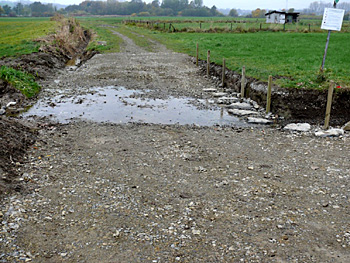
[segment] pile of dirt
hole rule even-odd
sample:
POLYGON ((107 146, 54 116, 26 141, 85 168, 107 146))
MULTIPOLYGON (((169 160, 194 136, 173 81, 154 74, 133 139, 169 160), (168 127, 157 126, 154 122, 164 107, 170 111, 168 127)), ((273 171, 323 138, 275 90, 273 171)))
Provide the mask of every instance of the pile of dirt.
POLYGON ((5 106, 10 102, 14 102, 22 104, 25 99, 25 96, 6 82, 0 79, 0 109, 5 106))
POLYGON ((32 129, 14 120, 9 120, 3 117, 0 117, 0 196, 5 192, 7 192, 20 189, 19 185, 17 185, 15 180, 17 176, 17 171, 16 167, 21 166, 23 162, 25 154, 29 146, 33 144, 36 140, 36 132, 32 129))
POLYGON ((16 59, 10 58, 5 59, 0 62, 1 64, 27 72, 43 80, 47 75, 53 75, 54 71, 57 69, 63 68, 65 66, 65 62, 70 58, 63 54, 39 52, 30 54, 21 56, 22 57, 16 59))

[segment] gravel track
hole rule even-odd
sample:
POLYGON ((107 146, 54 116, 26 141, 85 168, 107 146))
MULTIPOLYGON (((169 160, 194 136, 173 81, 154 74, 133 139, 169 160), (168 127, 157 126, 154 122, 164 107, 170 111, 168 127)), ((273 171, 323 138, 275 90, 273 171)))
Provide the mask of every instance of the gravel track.
MULTIPOLYGON (((336 138, 317 138, 311 133, 292 133, 270 128, 201 127, 173 125, 129 124, 115 124, 77 121, 62 126, 47 121, 24 162, 17 165, 23 174, 19 181, 26 190, 5 198, 1 205, 0 262, 32 261, 37 262, 350 262, 349 178, 350 174, 349 153, 349 134, 336 138)), ((41 95, 48 101, 62 89, 66 97, 81 94, 93 87, 114 85, 134 89, 147 90, 148 97, 165 98, 172 96, 187 96, 195 98, 206 98, 201 89, 213 87, 212 82, 203 77, 187 56, 171 52, 160 46, 157 53, 144 51, 123 36, 126 45, 121 53, 97 55, 76 71, 61 73, 57 82, 48 82, 41 95)))

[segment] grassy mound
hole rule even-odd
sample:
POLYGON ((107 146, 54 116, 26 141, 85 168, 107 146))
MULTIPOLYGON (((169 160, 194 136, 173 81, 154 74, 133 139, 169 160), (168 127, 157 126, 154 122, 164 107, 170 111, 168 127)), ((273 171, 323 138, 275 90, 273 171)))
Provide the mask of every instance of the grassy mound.
POLYGON ((5 66, 1 66, 3 67, 0 67, 0 78, 8 83, 12 86, 17 89, 24 95, 28 98, 31 98, 38 94, 41 88, 35 81, 35 77, 32 75, 28 73, 17 70, 10 67, 5 66))

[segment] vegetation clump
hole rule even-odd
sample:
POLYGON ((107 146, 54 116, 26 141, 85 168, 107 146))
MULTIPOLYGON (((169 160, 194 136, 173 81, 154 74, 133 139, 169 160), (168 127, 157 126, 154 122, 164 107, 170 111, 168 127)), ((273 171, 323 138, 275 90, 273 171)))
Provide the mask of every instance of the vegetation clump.
POLYGON ((1 79, 8 83, 13 87, 17 89, 24 95, 28 98, 31 98, 38 94, 41 88, 36 82, 34 76, 28 73, 20 71, 10 67, 5 66, 1 66, 0 69, 0 79, 1 79))
POLYGON ((56 53, 58 52, 65 55, 69 58, 73 56, 89 41, 90 33, 86 31, 81 27, 79 22, 74 18, 65 18, 63 15, 57 14, 49 20, 57 22, 57 27, 56 32, 38 40, 41 44, 39 51, 45 52, 56 53))

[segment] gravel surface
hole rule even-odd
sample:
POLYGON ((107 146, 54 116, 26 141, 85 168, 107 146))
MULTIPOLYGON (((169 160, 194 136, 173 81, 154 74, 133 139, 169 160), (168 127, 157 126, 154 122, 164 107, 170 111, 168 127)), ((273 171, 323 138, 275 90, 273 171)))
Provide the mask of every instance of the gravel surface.
MULTIPOLYGON (((23 174, 19 180, 25 190, 4 198, 0 207, 0 262, 32 261, 37 262, 350 262, 349 178, 350 174, 349 153, 350 135, 346 133, 338 138, 316 138, 312 132, 295 133, 274 128, 199 127, 193 126, 142 124, 118 124, 78 121, 62 125, 46 121, 39 133, 37 142, 32 146, 26 159, 18 165, 18 172, 23 174)), ((147 90, 148 97, 165 98, 172 96, 186 96, 202 99, 209 95, 201 90, 213 87, 212 82, 200 76, 199 71, 189 60, 188 56, 171 52, 159 46, 159 52, 150 53, 138 48, 128 39, 124 37, 126 45, 123 52, 116 54, 98 55, 76 71, 60 73, 59 81, 47 83, 41 96, 48 100, 63 90, 66 97, 81 94, 96 86, 120 85, 132 89, 147 90)))

